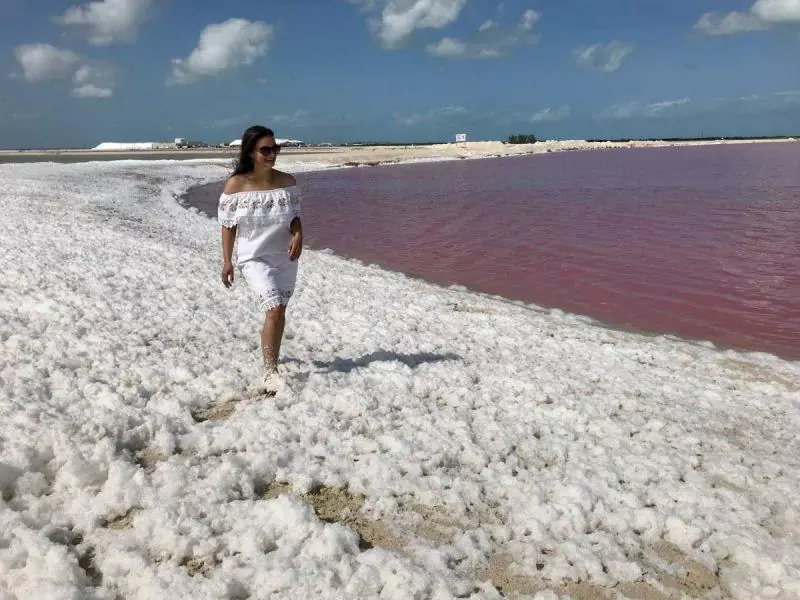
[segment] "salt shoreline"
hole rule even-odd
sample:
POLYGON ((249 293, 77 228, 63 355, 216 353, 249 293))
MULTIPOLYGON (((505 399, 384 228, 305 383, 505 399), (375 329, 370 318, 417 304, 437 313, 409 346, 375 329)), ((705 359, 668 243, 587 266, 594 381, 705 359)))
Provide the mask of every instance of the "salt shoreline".
MULTIPOLYGON (((287 386, 272 402, 243 398, 240 391, 256 375, 258 319, 241 284, 228 293, 218 284, 218 226, 175 202, 189 187, 221 180, 228 171, 220 165, 127 161, 95 164, 0 166, 1 208, 14 235, 0 238, 0 250, 10 266, 0 274, 3 352, 0 358, 0 506, 9 517, 0 522, 0 589, 21 597, 147 598, 167 593, 176 597, 372 597, 501 598, 497 585, 513 597, 634 598, 794 598, 800 591, 800 466, 798 388, 800 365, 761 355, 727 352, 663 337, 649 338, 596 327, 586 318, 428 284, 321 252, 305 252, 286 334, 287 386)), ((288 171, 318 167, 294 160, 288 171)))
MULTIPOLYGON (((779 361, 800 362, 765 350, 756 350, 716 343, 697 337, 684 337, 676 334, 639 328, 632 325, 622 326, 604 321, 582 314, 575 314, 580 318, 586 319, 592 326, 622 333, 635 335, 651 339, 663 337, 698 347, 712 347, 716 350, 744 355, 769 356, 779 361)), ((552 310, 561 311, 562 307, 537 304, 531 301, 506 297, 458 285, 448 285, 425 277, 409 274, 401 270, 391 269, 371 261, 367 258, 350 257, 345 259, 369 265, 374 265, 389 272, 396 272, 413 281, 446 289, 460 289, 470 294, 499 302, 504 302, 517 306, 526 306, 541 310, 552 310)), ((223 180, 191 187, 177 199, 178 203, 187 210, 196 211, 216 223, 217 196, 200 204, 194 197, 206 187, 223 188, 223 180)), ((388 166, 414 163, 413 159, 405 161, 399 159, 376 163, 359 163, 324 165, 326 169, 363 168, 375 166, 388 166)), ((299 167, 303 168, 303 172, 314 172, 320 170, 314 167, 323 165, 312 165, 304 161, 296 160, 285 163, 289 170, 299 167)), ((326 247, 310 248, 310 250, 320 252, 332 252, 336 254, 335 250, 326 247)), ((445 162, 459 159, 441 157, 434 159, 438 162, 445 162)), ((493 157, 477 156, 472 159, 484 159, 493 157)))
MULTIPOLYGON (((353 162, 362 164, 381 163, 437 157, 464 158, 512 156, 552 152, 601 150, 633 148, 652 148, 761 143, 789 143, 797 141, 793 138, 778 139, 671 141, 589 142, 582 140, 544 141, 533 144, 508 144, 497 141, 409 145, 395 146, 356 146, 324 148, 312 147, 286 148, 281 160, 303 156, 314 156, 316 160, 331 165, 353 162)), ((235 158, 236 148, 209 148, 205 149, 166 150, 127 150, 101 151, 77 149, 55 150, 0 150, 0 163, 4 159, 30 159, 37 162, 49 159, 124 160, 148 159, 189 160, 235 158)))

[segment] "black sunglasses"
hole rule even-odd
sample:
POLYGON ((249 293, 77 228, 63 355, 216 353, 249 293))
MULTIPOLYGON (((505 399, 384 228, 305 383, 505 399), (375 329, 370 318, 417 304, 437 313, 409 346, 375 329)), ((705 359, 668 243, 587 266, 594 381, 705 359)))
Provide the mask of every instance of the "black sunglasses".
POLYGON ((276 144, 272 146, 263 146, 258 149, 258 152, 263 156, 267 156, 271 154, 278 154, 281 150, 281 146, 276 144))

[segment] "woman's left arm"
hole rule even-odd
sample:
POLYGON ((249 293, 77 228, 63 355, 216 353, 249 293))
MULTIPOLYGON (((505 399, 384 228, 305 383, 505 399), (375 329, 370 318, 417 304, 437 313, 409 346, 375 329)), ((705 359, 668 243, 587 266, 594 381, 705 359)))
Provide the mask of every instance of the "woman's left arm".
POLYGON ((289 248, 290 260, 294 261, 298 259, 302 252, 303 239, 301 218, 295 217, 290 224, 291 239, 289 248))

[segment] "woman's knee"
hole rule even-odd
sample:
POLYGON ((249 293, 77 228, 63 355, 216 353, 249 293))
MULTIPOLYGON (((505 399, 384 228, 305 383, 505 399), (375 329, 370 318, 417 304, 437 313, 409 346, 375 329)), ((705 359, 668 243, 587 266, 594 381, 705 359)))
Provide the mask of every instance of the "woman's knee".
POLYGON ((276 323, 284 320, 285 316, 285 308, 284 304, 266 311, 265 320, 276 323))

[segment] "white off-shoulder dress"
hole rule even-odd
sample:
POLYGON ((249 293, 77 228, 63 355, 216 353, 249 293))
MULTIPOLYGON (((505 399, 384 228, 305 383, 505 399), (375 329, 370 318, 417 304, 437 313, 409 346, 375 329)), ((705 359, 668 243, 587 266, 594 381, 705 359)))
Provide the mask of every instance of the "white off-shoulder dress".
POLYGON ((237 227, 236 257, 235 263, 246 282, 254 293, 258 307, 266 312, 281 305, 286 306, 294 292, 298 269, 298 261, 291 261, 289 257, 289 246, 291 239, 290 224, 294 218, 301 216, 301 189, 295 185, 290 187, 258 191, 246 191, 229 194, 221 193, 218 206, 218 219, 221 225, 227 227, 237 227))

